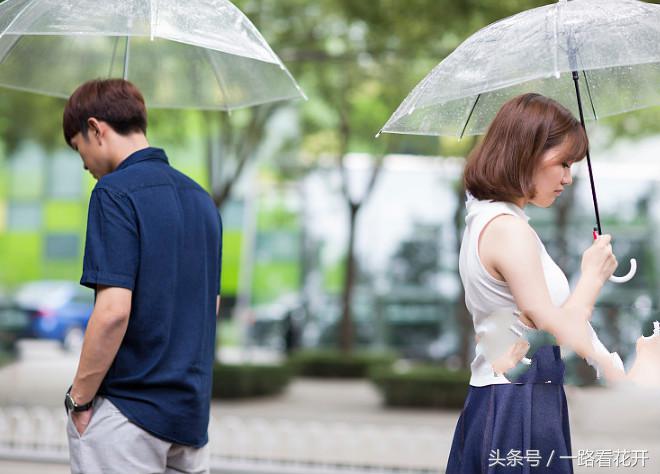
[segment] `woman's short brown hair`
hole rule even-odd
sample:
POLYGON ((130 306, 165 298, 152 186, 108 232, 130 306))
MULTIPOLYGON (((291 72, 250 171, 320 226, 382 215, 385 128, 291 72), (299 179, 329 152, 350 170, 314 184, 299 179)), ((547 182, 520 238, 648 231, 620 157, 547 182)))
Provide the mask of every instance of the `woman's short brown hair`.
POLYGON ((533 177, 544 152, 559 145, 566 144, 566 161, 575 162, 584 158, 588 149, 588 139, 584 129, 570 111, 556 101, 535 93, 528 93, 514 98, 506 102, 497 113, 482 141, 470 153, 464 171, 464 182, 466 190, 478 199, 514 202, 521 198, 533 198, 535 194, 533 177))
POLYGON ((122 135, 127 135, 134 132, 146 133, 147 125, 147 116, 145 104, 142 94, 131 82, 121 79, 108 79, 104 80, 90 80, 77 88, 66 103, 63 115, 63 132, 66 143, 71 147, 71 140, 79 131, 86 139, 88 131, 88 119, 92 117, 107 123, 118 133, 122 135))

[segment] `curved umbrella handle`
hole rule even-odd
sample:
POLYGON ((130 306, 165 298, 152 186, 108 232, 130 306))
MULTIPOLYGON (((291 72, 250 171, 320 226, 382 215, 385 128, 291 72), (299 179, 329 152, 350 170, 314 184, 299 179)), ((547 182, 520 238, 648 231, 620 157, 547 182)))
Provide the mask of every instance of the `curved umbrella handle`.
POLYGON ((630 258, 630 264, 631 268, 627 274, 623 276, 615 276, 613 275, 609 277, 609 281, 616 283, 624 283, 629 281, 633 278, 636 273, 637 269, 637 263, 635 258, 630 258))

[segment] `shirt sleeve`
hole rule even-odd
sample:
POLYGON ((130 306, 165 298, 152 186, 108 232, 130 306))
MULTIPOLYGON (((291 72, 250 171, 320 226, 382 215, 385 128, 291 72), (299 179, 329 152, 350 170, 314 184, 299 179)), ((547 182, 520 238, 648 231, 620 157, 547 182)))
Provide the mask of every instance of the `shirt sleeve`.
POLYGON ((81 285, 96 289, 96 285, 101 285, 126 288, 132 291, 135 285, 139 262, 139 236, 136 216, 132 204, 126 195, 102 188, 97 188, 92 193, 89 205, 85 251, 83 262, 83 273, 80 281, 81 285))

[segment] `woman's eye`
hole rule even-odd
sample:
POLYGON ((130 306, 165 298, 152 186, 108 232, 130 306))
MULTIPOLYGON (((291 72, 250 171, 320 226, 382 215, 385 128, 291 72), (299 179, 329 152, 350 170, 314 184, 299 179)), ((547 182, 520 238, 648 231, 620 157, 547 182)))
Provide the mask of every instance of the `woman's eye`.
POLYGON ((563 162, 562 165, 565 168, 570 168, 571 164, 567 162, 563 162))

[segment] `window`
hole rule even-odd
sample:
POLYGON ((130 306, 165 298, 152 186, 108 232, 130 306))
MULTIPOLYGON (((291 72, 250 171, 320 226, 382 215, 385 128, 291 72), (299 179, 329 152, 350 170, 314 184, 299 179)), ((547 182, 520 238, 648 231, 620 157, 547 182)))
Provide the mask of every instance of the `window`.
POLYGON ((47 234, 45 238, 45 257, 49 260, 70 260, 78 257, 80 250, 80 237, 75 234, 47 234))
POLYGON ((42 227, 42 207, 40 202, 10 202, 8 208, 8 231, 39 231, 42 227))
POLYGON ((83 167, 80 158, 71 153, 65 152, 59 152, 49 160, 48 165, 50 172, 48 178, 48 196, 56 198, 69 198, 76 199, 81 198, 83 187, 83 167))
POLYGON ((39 199, 43 196, 45 176, 45 162, 42 149, 34 144, 28 144, 21 147, 8 161, 10 169, 9 178, 9 196, 13 198, 34 200, 39 199))
POLYGON ((234 200, 232 199, 224 205, 221 212, 223 225, 224 229, 242 229, 245 203, 244 200, 234 200))

